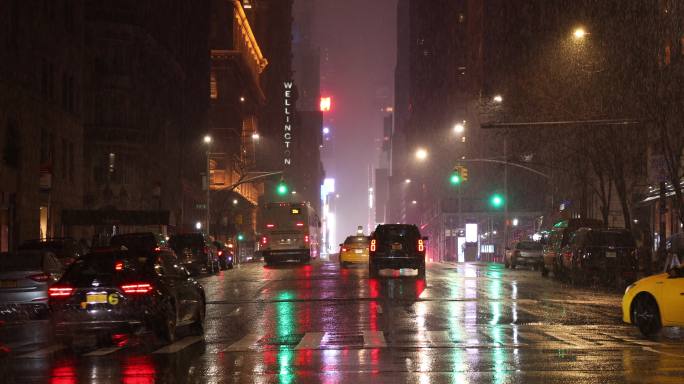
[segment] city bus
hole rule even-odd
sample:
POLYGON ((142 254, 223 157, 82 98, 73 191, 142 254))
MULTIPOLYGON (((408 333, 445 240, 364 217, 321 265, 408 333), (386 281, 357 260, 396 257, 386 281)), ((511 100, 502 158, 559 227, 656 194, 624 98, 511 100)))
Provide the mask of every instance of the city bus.
POLYGON ((317 258, 319 254, 319 241, 320 221, 318 215, 308 202, 270 202, 264 206, 262 212, 262 224, 259 248, 266 264, 273 264, 294 261, 307 264, 312 258, 317 258))

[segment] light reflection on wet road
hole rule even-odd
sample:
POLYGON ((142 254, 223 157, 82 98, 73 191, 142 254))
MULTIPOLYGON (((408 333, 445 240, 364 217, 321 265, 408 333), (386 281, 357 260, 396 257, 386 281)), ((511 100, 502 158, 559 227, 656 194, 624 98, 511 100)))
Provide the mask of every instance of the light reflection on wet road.
POLYGON ((244 265, 220 275, 202 278, 208 301, 205 340, 186 337, 167 347, 141 337, 123 341, 116 345, 74 353, 48 341, 45 321, 0 326, 0 339, 12 349, 10 355, 0 359, 0 375, 5 383, 43 383, 112 382, 135 383, 220 383, 229 382, 262 383, 338 382, 479 383, 623 383, 627 382, 684 383, 684 331, 670 328, 658 340, 644 340, 634 328, 620 323, 620 294, 572 288, 529 271, 510 271, 497 264, 430 265, 426 281, 411 277, 368 279, 365 268, 339 269, 335 263, 316 262, 309 266, 286 266, 268 269, 256 264, 244 265))

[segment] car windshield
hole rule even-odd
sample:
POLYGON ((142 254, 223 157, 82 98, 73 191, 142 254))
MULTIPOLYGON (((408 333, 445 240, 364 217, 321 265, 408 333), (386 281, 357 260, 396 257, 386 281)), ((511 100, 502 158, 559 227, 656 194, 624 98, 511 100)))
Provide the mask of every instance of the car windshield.
POLYGON ((420 236, 416 228, 411 226, 388 226, 379 228, 376 232, 376 234, 386 238, 415 238, 420 236))
POLYGON ((64 280, 76 279, 80 279, 85 277, 106 276, 114 275, 119 268, 124 272, 133 272, 141 270, 151 258, 149 255, 137 253, 121 252, 115 253, 96 253, 87 255, 82 257, 77 260, 70 266, 65 275, 64 280), (118 263, 121 267, 117 267, 118 263))
POLYGON ((344 243, 349 245, 356 244, 367 244, 369 241, 368 237, 362 236, 351 236, 346 238, 344 243))
POLYGON ((31 270, 42 270, 42 264, 43 256, 41 253, 27 252, 20 252, 16 253, 4 253, 0 254, 0 272, 31 270))

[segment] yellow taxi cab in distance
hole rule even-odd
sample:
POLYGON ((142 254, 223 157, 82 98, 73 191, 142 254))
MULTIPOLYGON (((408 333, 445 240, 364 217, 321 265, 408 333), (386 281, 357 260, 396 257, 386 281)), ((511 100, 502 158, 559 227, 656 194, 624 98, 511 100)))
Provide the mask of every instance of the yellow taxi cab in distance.
POLYGON ((650 276, 642 279, 627 287, 622 302, 623 321, 637 326, 643 335, 652 336, 656 334, 665 326, 684 326, 684 265, 671 269, 666 273, 650 276))
POLYGON ((344 269, 348 264, 355 263, 359 263, 368 264, 369 256, 369 237, 365 236, 350 236, 345 239, 344 244, 340 244, 340 249, 339 260, 340 264, 344 269))

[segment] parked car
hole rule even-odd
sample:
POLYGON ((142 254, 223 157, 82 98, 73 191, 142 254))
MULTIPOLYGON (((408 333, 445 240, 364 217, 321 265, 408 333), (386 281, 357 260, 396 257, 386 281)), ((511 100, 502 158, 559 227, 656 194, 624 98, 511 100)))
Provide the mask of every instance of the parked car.
POLYGON ((369 273, 370 277, 377 277, 379 273, 380 269, 389 268, 399 269, 402 268, 409 268, 418 269, 418 278, 425 278, 426 267, 425 258, 426 245, 427 237, 422 237, 418 229, 415 225, 403 224, 383 224, 377 226, 370 239, 369 252, 369 273))
POLYGON ((48 290, 62 275, 64 271, 64 266, 53 253, 43 250, 32 250, 28 251, 19 251, 12 253, 0 253, 0 313, 19 315, 26 314, 32 317, 46 315, 48 307, 48 290))
POLYGON ((111 237, 110 242, 110 247, 120 249, 124 247, 129 250, 147 250, 149 251, 154 250, 169 249, 165 237, 160 234, 149 232, 135 232, 137 233, 118 234, 111 237))
POLYGON ((567 245, 563 248, 561 261, 564 271, 568 271, 568 275, 573 284, 581 285, 598 278, 601 282, 612 284, 621 289, 636 280, 638 269, 638 258, 635 238, 629 230, 623 229, 589 228, 580 228, 571 235, 567 245))
POLYGON ((624 322, 636 325, 644 336, 652 336, 656 334, 665 326, 675 326, 684 327, 684 266, 679 266, 671 269, 666 273, 651 276, 641 279, 627 287, 622 302, 622 314, 624 322))
POLYGON ((540 268, 543 263, 542 245, 541 243, 529 240, 524 240, 514 243, 506 252, 504 262, 506 268, 514 269, 519 265, 530 266, 534 269, 540 268))
POLYGON ((232 249, 230 248, 224 243, 220 241, 214 241, 213 244, 217 250, 217 254, 219 265, 222 270, 231 269, 234 267, 234 255, 232 249))
POLYGON ((75 239, 67 237, 63 238, 52 238, 28 240, 22 243, 18 248, 18 250, 42 250, 52 252, 60 261, 65 266, 69 265, 82 255, 81 247, 75 239))
POLYGON ((202 334, 205 311, 205 297, 203 287, 189 276, 188 272, 179 264, 176 255, 170 251, 130 251, 104 250, 84 256, 72 264, 61 279, 49 289, 49 303, 54 334, 61 342, 72 346, 83 338, 93 338, 97 342, 110 342, 112 334, 135 333, 150 330, 166 341, 171 342, 175 340, 177 327, 189 326, 194 334, 202 334))
POLYGON ((549 271, 553 271, 556 278, 563 278, 565 275, 560 262, 561 250, 568 242, 569 237, 573 232, 582 227, 601 227, 603 221, 591 219, 570 219, 557 222, 550 231, 550 233, 543 247, 543 264, 541 270, 542 276, 547 276, 549 271))
POLYGON ((185 267, 189 271, 194 274, 198 274, 206 271, 213 273, 219 271, 219 266, 218 253, 216 247, 212 243, 204 234, 198 233, 188 233, 184 234, 176 234, 171 236, 169 240, 169 245, 176 253, 180 261, 185 267))
POLYGON ((368 236, 349 236, 345 239, 344 243, 340 244, 339 262, 341 267, 344 268, 353 263, 368 264, 369 260, 369 251, 370 241, 368 236))

